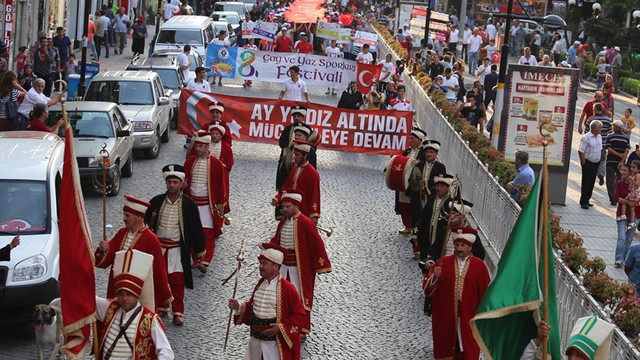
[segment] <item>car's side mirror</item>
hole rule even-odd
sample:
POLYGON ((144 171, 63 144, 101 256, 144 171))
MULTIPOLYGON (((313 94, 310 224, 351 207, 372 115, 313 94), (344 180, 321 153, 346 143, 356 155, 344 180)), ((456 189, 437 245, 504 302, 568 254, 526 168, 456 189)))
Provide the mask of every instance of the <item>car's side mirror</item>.
POLYGON ((164 96, 163 96, 159 98, 159 104, 162 105, 169 105, 170 103, 170 101, 168 97, 164 96))
POLYGON ((119 130, 117 131, 116 132, 116 137, 127 137, 131 135, 131 134, 130 130, 119 130))

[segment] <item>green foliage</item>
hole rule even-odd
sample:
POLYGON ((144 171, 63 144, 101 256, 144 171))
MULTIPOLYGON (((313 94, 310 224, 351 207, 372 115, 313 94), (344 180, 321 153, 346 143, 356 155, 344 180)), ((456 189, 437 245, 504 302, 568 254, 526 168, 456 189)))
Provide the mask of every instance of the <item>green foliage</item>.
POLYGON ((606 45, 614 39, 617 33, 621 32, 620 26, 610 19, 606 19, 602 17, 594 18, 596 17, 592 17, 585 21, 585 28, 588 34, 594 38, 596 43, 606 45))
POLYGON ((620 80, 620 85, 623 91, 627 93, 632 95, 632 96, 637 94, 638 92, 638 88, 640 85, 640 80, 636 79, 632 79, 627 77, 621 77, 620 80))

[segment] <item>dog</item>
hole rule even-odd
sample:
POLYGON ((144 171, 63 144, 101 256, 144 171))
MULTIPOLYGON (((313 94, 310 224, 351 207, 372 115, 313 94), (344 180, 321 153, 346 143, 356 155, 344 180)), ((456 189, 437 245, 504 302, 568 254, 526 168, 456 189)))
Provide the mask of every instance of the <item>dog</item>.
MULTIPOLYGON (((53 351, 49 360, 54 360, 59 352, 64 340, 63 333, 63 323, 62 318, 60 298, 56 298, 49 304, 39 304, 34 307, 35 323, 35 334, 38 356, 38 360, 43 360, 43 345, 53 345, 53 351)), ((60 352, 62 359, 66 358, 60 352)))

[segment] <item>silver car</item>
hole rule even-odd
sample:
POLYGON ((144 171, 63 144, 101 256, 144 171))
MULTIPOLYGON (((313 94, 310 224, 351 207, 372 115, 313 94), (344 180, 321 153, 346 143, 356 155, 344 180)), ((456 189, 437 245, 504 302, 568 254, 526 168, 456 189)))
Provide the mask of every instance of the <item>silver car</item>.
MULTIPOLYGON (((84 182, 93 184, 92 180, 102 161, 96 157, 104 147, 108 151, 110 160, 109 175, 107 182, 109 190, 108 194, 114 196, 119 193, 121 177, 131 177, 133 173, 133 125, 120 109, 117 104, 108 102, 76 101, 67 103, 67 114, 70 125, 74 131, 74 146, 80 175, 84 182)), ((48 121, 53 123, 62 117, 62 113, 60 103, 50 107, 48 121)), ((58 135, 64 138, 64 129, 61 128, 58 135)), ((95 190, 101 191, 101 187, 94 186, 95 190)))
POLYGON ((172 115, 172 108, 171 99, 173 93, 171 89, 165 89, 158 74, 150 71, 107 71, 100 73, 93 77, 83 100, 88 101, 94 101, 113 102, 118 104, 126 117, 133 121, 134 129, 134 150, 143 150, 147 158, 157 158, 160 150, 160 142, 168 142, 170 133, 170 122, 172 115))
MULTIPOLYGON (((198 52, 192 49, 191 50, 187 58, 191 61, 191 65, 189 68, 189 74, 188 79, 184 80, 187 82, 190 80, 195 79, 196 75, 195 70, 198 67, 205 67, 205 64, 202 58, 198 52)), ((165 57, 170 58, 177 61, 177 57, 184 51, 166 49, 153 52, 151 57, 158 57, 160 58, 165 57)))

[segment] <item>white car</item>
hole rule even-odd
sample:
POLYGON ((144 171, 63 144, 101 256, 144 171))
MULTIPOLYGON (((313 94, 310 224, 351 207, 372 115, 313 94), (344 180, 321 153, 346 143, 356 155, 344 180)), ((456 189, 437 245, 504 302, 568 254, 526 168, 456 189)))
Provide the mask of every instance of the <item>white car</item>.
MULTIPOLYGON (((200 66, 205 67, 205 64, 202 58, 198 52, 192 49, 189 54, 187 58, 191 61, 191 65, 189 68, 189 76, 186 82, 190 80, 195 79, 196 76, 195 69, 200 66)), ((166 49, 153 52, 151 57, 165 57, 170 58, 176 61, 178 56, 183 52, 181 51, 166 49)))
POLYGON ((21 238, 20 245, 11 250, 10 261, 0 261, 0 323, 10 323, 24 321, 33 317, 33 305, 47 303, 59 296, 59 233, 58 224, 59 212, 67 209, 58 209, 64 152, 64 143, 57 135, 46 132, 34 131, 8 131, 0 134, 0 247, 6 247, 19 232, 21 238))

